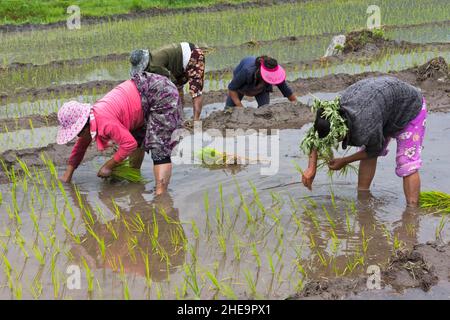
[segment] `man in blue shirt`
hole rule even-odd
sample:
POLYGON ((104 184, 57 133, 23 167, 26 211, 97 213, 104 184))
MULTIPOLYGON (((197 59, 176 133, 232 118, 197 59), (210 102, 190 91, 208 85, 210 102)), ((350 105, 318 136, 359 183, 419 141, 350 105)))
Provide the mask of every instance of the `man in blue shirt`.
POLYGON ((270 103, 270 94, 273 90, 272 86, 275 85, 280 89, 284 97, 288 98, 291 102, 297 102, 297 98, 290 87, 286 84, 286 74, 284 69, 278 64, 276 60, 267 56, 254 57, 250 55, 242 60, 233 72, 233 78, 228 87, 229 90, 225 108, 226 109, 233 107, 242 107, 241 99, 245 96, 254 96, 259 106, 265 105, 270 103))

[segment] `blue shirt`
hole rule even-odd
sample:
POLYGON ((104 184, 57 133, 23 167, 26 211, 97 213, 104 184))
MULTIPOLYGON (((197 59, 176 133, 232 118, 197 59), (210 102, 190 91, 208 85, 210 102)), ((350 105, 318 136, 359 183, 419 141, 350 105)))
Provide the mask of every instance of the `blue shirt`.
MULTIPOLYGON (((234 69, 233 74, 233 78, 228 87, 229 90, 236 91, 242 94, 252 96, 257 95, 264 92, 272 92, 272 85, 264 82, 259 84, 255 82, 255 73, 257 69, 255 63, 257 58, 253 56, 248 56, 241 60, 238 66, 234 69)), ((277 85, 284 97, 290 97, 293 93, 292 89, 287 85, 286 81, 284 81, 277 85)))

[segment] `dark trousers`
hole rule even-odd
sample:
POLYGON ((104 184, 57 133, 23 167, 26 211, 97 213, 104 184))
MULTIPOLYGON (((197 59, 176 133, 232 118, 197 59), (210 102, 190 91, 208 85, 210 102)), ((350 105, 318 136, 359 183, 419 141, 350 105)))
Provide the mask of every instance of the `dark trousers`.
MULTIPOLYGON (((266 91, 255 96, 255 98, 258 104, 258 108, 259 107, 263 105, 266 105, 270 103, 270 92, 266 91)), ((227 96, 225 107, 235 107, 235 103, 233 101, 230 96, 227 96)), ((244 94, 238 93, 238 96, 240 100, 242 100, 244 96, 244 94)))

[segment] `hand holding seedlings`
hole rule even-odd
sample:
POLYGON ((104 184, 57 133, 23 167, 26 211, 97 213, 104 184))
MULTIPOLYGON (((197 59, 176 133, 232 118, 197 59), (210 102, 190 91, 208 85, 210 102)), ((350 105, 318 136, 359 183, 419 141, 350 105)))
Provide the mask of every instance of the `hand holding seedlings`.
POLYGON ((345 158, 334 158, 336 159, 332 159, 328 162, 328 166, 330 170, 336 170, 338 171, 342 169, 348 164, 345 158))
POLYGON ((113 159, 111 159, 105 163, 100 169, 97 174, 98 177, 104 178, 108 178, 112 174, 113 168, 117 166, 118 162, 117 162, 113 159))

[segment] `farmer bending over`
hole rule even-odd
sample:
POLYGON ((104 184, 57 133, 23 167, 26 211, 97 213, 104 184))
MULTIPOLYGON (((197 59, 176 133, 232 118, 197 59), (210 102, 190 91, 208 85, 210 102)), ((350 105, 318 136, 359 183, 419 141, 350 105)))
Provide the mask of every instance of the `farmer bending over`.
POLYGON ((318 157, 326 157, 327 150, 331 151, 331 147, 337 147, 341 140, 344 150, 348 145, 362 147, 359 151, 352 155, 341 158, 332 159, 332 153, 328 165, 331 170, 340 170, 350 163, 360 160, 358 179, 358 190, 369 190, 370 186, 375 174, 378 157, 387 155, 387 147, 391 138, 395 138, 397 142, 396 165, 396 173, 399 177, 403 177, 403 188, 408 205, 414 206, 418 204, 420 189, 420 177, 418 171, 422 164, 421 155, 427 113, 425 100, 418 89, 393 77, 384 76, 361 80, 347 88, 337 100, 335 104, 329 102, 319 103, 315 123, 302 143, 302 149, 310 155, 308 168, 302 175, 302 183, 311 190, 316 172, 318 157))
POLYGON ((122 83, 108 93, 101 99, 96 102, 93 106, 73 101, 64 104, 58 112, 59 127, 57 137, 57 144, 66 144, 78 135, 78 139, 71 153, 66 171, 60 179, 64 182, 70 182, 75 170, 81 162, 90 143, 94 138, 100 151, 108 147, 111 140, 118 144, 118 150, 111 159, 104 164, 97 175, 105 178, 111 175, 113 168, 130 156, 131 167, 140 169, 145 151, 150 151, 153 160, 156 189, 156 194, 160 194, 166 191, 170 180, 172 168, 171 159, 171 153, 177 142, 172 140, 172 132, 181 127, 182 117, 182 111, 176 86, 168 78, 155 74, 144 72, 135 74, 133 78, 122 83))
POLYGON ((167 45, 151 52, 143 49, 135 50, 131 52, 130 61, 132 66, 130 72, 132 77, 136 73, 145 71, 162 75, 168 77, 177 87, 179 92, 181 104, 184 104, 183 86, 189 82, 189 90, 193 103, 193 108, 194 120, 199 120, 201 114, 203 101, 202 96, 202 92, 204 84, 205 58, 203 51, 192 43, 182 42, 167 45))
POLYGON ((254 96, 259 106, 270 104, 270 92, 274 92, 272 85, 276 85, 280 90, 284 97, 288 98, 291 102, 297 102, 297 99, 291 88, 286 84, 286 74, 284 69, 279 65, 276 60, 267 56, 254 57, 250 56, 243 59, 233 71, 233 78, 228 87, 228 96, 226 101, 225 110, 232 110, 231 107, 243 107, 241 101, 244 96, 254 96))

